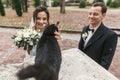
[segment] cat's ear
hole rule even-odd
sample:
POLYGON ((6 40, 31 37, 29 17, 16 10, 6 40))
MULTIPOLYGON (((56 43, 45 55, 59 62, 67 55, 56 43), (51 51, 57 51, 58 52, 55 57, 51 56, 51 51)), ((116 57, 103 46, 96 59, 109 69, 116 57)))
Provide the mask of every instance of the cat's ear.
POLYGON ((56 26, 58 26, 60 22, 58 21, 57 20, 56 26))

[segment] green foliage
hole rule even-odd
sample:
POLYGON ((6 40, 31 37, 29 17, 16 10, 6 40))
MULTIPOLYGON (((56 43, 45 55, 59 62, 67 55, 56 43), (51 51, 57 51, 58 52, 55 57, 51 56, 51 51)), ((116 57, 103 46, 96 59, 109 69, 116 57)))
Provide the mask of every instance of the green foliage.
POLYGON ((107 6, 110 6, 112 0, 107 0, 107 6))
POLYGON ((102 0, 94 0, 93 3, 98 2, 105 2, 102 0))
POLYGON ((5 8, 6 7, 8 7, 6 8, 11 7, 12 1, 13 0, 2 0, 5 8))
POLYGON ((22 16, 22 9, 20 0, 14 0, 15 8, 16 12, 18 16, 22 16))
POLYGON ((46 0, 44 0, 43 3, 43 5, 47 7, 47 5, 46 0))
POLYGON ((118 0, 119 6, 120 8, 120 0, 118 0))
POLYGON ((60 4, 59 0, 53 0, 52 5, 54 7, 60 6, 58 5, 60 4))
POLYGON ((2 1, 0 0, 0 12, 1 16, 5 16, 5 12, 2 1))
POLYGON ((110 7, 114 8, 118 8, 119 6, 119 1, 117 0, 115 0, 111 2, 110 7))
POLYGON ((85 8, 86 6, 86 1, 84 0, 80 0, 79 4, 79 8, 85 8))
POLYGON ((37 7, 41 5, 40 0, 34 0, 34 6, 37 7))

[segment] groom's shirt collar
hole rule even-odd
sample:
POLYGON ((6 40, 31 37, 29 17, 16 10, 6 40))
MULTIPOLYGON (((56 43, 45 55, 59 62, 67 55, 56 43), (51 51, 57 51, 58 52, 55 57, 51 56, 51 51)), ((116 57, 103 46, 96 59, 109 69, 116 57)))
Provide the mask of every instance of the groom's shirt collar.
POLYGON ((100 22, 96 27, 93 28, 92 25, 89 25, 90 30, 91 29, 94 29, 94 33, 96 31, 101 24, 100 22))

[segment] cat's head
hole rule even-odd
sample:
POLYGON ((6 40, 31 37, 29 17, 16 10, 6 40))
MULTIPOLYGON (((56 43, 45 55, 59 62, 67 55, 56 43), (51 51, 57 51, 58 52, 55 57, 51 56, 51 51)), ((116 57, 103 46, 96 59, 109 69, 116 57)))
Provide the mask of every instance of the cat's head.
POLYGON ((58 31, 58 29, 57 25, 53 24, 46 26, 45 31, 44 29, 43 35, 50 36, 54 36, 55 35, 54 32, 57 31, 58 31))

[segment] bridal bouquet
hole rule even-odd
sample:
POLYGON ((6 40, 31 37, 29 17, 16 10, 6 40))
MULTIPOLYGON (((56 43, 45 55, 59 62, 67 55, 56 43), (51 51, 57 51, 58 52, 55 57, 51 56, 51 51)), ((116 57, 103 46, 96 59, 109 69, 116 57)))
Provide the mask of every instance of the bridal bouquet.
POLYGON ((14 42, 15 44, 18 48, 23 47, 24 50, 32 50, 33 46, 37 44, 36 43, 40 40, 39 39, 41 36, 41 32, 36 30, 35 30, 28 28, 30 29, 26 28, 24 29, 18 30, 15 35, 13 35, 12 39, 14 39, 14 42))

